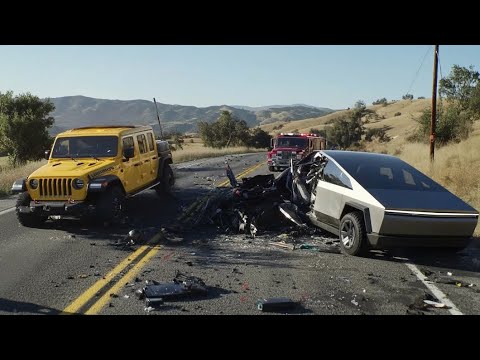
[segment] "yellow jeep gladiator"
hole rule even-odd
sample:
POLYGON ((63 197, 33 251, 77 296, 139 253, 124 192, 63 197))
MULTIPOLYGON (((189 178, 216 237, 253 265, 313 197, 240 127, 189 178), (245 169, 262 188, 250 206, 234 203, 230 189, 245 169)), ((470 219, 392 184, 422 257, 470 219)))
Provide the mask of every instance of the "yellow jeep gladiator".
POLYGON ((152 188, 159 194, 170 194, 174 183, 173 172, 171 168, 172 156, 167 141, 155 140, 151 126, 100 126, 78 128, 66 131, 57 135, 52 149, 44 152, 48 163, 36 170, 26 178, 15 181, 12 187, 12 193, 19 193, 16 208, 17 218, 22 225, 29 227, 39 226, 52 215, 67 216, 75 216, 98 219, 107 222, 116 222, 121 218, 125 209, 125 199, 152 188))

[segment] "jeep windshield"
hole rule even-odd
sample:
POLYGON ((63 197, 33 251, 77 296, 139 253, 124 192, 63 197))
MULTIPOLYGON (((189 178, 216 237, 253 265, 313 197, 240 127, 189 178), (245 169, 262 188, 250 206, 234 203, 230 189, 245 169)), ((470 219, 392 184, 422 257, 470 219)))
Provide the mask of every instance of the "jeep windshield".
POLYGON ((118 137, 114 136, 78 136, 74 137, 62 137, 56 139, 52 152, 52 158, 74 158, 90 157, 94 158, 109 157, 114 157, 117 155, 118 147, 118 137))
POLYGON ((286 138, 278 138, 277 141, 277 147, 294 147, 303 148, 307 147, 307 139, 305 138, 299 138, 290 137, 286 138))

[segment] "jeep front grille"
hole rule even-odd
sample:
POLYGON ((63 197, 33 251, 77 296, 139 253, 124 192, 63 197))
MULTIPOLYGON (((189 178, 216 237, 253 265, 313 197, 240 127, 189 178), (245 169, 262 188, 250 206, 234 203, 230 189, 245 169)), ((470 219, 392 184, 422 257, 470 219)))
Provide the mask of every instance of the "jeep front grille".
POLYGON ((64 197, 72 195, 72 179, 62 178, 50 178, 48 179, 39 179, 39 186, 40 196, 45 197, 64 197))

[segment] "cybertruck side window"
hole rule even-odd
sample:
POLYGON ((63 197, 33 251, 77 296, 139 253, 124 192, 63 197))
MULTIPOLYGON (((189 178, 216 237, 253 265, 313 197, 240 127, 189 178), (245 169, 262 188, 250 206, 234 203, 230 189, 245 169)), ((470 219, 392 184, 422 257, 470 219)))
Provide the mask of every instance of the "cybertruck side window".
POLYGON ((324 169, 323 176, 323 180, 330 183, 347 188, 352 189, 352 186, 350 181, 346 175, 331 161, 328 161, 324 169))

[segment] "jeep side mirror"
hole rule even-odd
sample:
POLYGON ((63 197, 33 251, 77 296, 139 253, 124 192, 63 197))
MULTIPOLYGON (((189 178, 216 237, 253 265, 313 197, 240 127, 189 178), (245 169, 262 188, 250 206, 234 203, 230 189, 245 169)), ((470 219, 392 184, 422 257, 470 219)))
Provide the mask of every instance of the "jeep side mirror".
POLYGON ((127 162, 129 159, 134 157, 134 148, 132 147, 127 148, 123 149, 123 155, 126 159, 127 162))
POLYGON ((45 150, 44 154, 44 158, 47 160, 49 159, 50 155, 50 150, 45 150))

